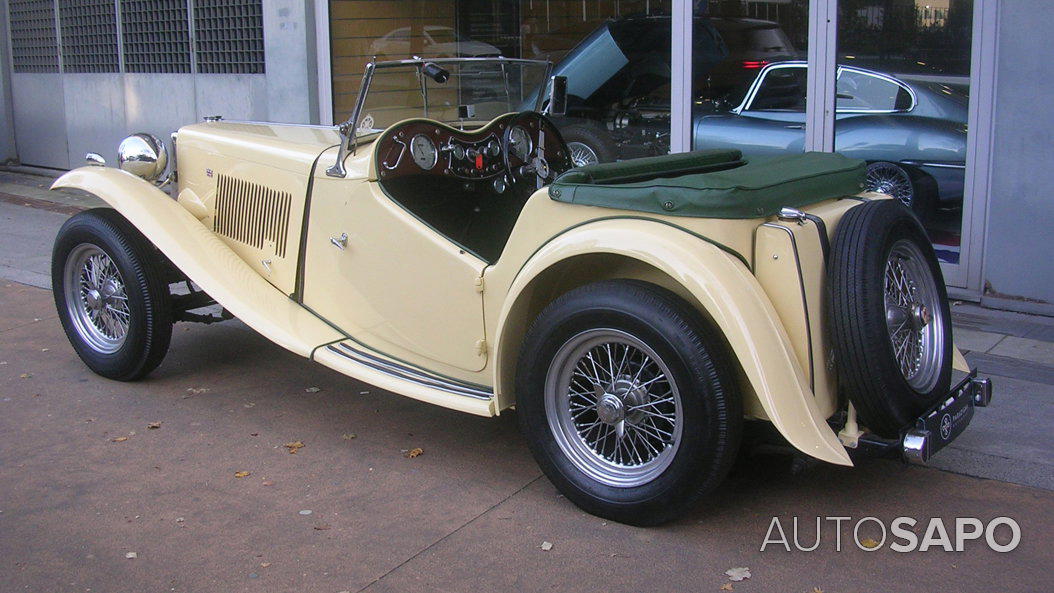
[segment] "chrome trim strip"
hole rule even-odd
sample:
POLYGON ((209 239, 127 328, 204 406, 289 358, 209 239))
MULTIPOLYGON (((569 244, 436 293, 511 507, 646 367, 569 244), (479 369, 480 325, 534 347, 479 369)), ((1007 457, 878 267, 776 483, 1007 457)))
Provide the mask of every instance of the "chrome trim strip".
POLYGON ((901 163, 915 166, 952 169, 965 170, 966 166, 965 163, 963 164, 940 162, 931 162, 907 160, 903 160, 901 163))
POLYGON ((789 235, 794 256, 798 276, 806 327, 806 335, 808 351, 810 391, 812 390, 815 397, 815 377, 816 373, 813 348, 812 331, 808 307, 808 302, 796 239, 792 230, 785 226, 773 223, 764 223, 760 226, 765 227, 780 229, 784 231, 789 235))
POLYGON ((492 400, 493 392, 466 384, 447 380, 427 375, 421 372, 378 357, 354 348, 345 341, 335 346, 331 344, 326 346, 328 350, 343 357, 386 374, 395 378, 412 382, 431 388, 453 394, 485 400, 492 400))
MULTIPOLYGON (((853 66, 843 66, 838 66, 836 80, 845 71, 851 71, 881 79, 896 85, 907 91, 911 98, 910 108, 898 110, 839 109, 835 109, 836 114, 879 114, 906 113, 912 111, 918 104, 917 94, 910 86, 896 78, 883 73, 873 71, 853 66)), ((742 102, 731 111, 739 115, 744 111, 750 111, 750 105, 753 101, 764 79, 770 71, 785 68, 807 68, 807 62, 801 61, 784 61, 769 64, 762 69, 747 91, 742 102)))

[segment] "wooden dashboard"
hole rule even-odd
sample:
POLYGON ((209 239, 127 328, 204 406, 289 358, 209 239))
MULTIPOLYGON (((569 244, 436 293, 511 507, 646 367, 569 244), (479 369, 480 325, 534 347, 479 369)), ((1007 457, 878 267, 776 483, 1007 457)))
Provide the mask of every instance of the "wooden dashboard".
POLYGON ((438 176, 468 181, 488 180, 503 175, 505 171, 503 139, 507 128, 512 125, 509 161, 515 167, 529 162, 538 145, 539 135, 548 133, 554 141, 547 142, 543 151, 550 162, 563 162, 566 158, 566 148, 557 131, 546 119, 540 116, 517 117, 516 113, 497 118, 481 128, 463 130, 431 120, 423 119, 410 120, 397 125, 386 132, 377 140, 375 161, 379 180, 390 180, 407 176, 438 176))

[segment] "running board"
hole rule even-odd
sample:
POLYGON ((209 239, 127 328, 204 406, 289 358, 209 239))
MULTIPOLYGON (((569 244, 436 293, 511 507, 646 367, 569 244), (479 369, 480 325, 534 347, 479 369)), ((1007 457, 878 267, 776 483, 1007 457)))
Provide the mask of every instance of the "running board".
POLYGON ((497 415, 493 391, 488 388, 437 376, 381 357, 354 347, 351 343, 346 341, 317 348, 313 359, 337 371, 401 395, 449 408, 485 416, 497 415))

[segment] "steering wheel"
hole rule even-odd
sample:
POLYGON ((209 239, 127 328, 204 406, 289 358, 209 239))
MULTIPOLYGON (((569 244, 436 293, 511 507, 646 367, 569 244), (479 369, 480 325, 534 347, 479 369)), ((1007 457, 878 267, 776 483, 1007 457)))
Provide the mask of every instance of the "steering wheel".
POLYGON ((502 151, 505 173, 512 183, 533 182, 539 189, 553 181, 558 175, 571 168, 570 152, 559 131, 545 116, 533 111, 525 111, 514 116, 509 120, 502 137, 502 151))

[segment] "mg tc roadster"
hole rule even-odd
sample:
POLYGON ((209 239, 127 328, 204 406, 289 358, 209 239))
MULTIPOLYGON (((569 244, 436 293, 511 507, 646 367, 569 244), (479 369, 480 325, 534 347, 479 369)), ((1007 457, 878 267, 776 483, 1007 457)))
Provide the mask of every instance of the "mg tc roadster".
POLYGON ((67 336, 86 366, 103 377, 127 382, 140 378, 162 363, 175 322, 238 319, 291 352, 394 393, 485 417, 515 409, 529 447, 546 475, 566 497, 590 513, 643 526, 670 520, 721 484, 736 456, 745 426, 764 426, 806 456, 847 467, 861 451, 891 454, 920 464, 960 434, 991 395, 990 383, 970 372, 952 341, 949 306, 939 266, 919 222, 899 200, 860 190, 866 164, 833 153, 748 157, 735 150, 702 151, 573 168, 562 136, 547 117, 565 110, 567 83, 544 62, 498 58, 453 58, 369 63, 351 117, 337 128, 228 121, 216 116, 178 130, 168 142, 144 133, 123 140, 113 169, 98 154, 54 183, 94 193, 109 205, 71 217, 55 239, 52 274, 55 302, 67 336), (511 111, 533 96, 538 98, 532 111, 511 111))

